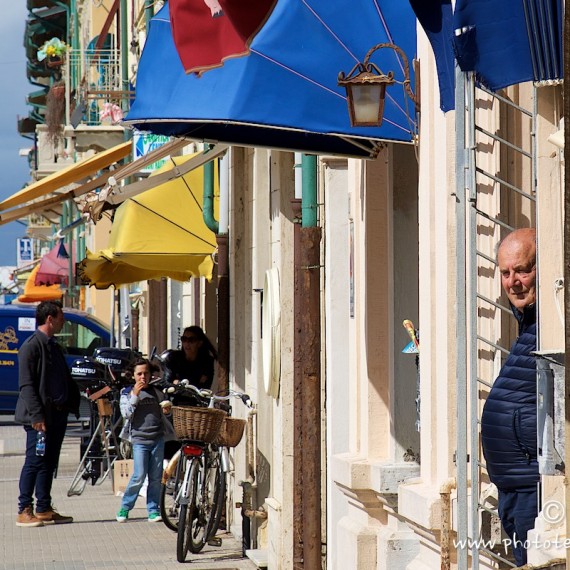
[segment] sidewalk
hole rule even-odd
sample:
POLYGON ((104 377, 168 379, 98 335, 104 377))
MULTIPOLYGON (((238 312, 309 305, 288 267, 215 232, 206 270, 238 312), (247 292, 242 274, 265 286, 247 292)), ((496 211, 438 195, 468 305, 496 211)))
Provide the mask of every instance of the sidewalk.
MULTIPOLYGON (((0 425, 0 467, 1 550, 0 567, 9 570, 91 570, 124 569, 150 570, 179 569, 183 567, 176 561, 176 534, 161 523, 147 522, 144 498, 139 498, 128 523, 120 524, 115 521, 115 514, 120 504, 120 498, 113 495, 110 478, 100 485, 87 486, 81 496, 67 497, 67 490, 79 461, 79 439, 66 437, 62 451, 58 476, 55 480, 52 494, 55 509, 64 514, 73 516, 76 522, 66 525, 53 525, 36 528, 21 528, 15 526, 19 473, 23 464, 24 432, 20 426, 0 425)), ((218 548, 206 546, 199 555, 188 554, 186 563, 196 570, 257 570, 250 560, 241 558, 241 543, 226 533, 221 533, 222 546, 218 548)))

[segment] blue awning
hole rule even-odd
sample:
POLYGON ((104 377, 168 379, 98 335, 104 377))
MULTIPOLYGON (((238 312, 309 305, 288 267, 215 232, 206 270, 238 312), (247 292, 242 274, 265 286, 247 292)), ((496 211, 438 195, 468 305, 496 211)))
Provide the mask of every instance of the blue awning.
POLYGON ((453 108, 449 95, 450 89, 454 82, 453 72, 454 54, 461 70, 475 72, 477 81, 494 91, 512 85, 529 81, 540 82, 552 82, 563 78, 562 46, 562 0, 457 0, 451 26, 449 16, 450 0, 409 0, 432 45, 437 63, 442 106, 443 111, 453 108))
POLYGON ((435 56, 440 94, 440 107, 445 112, 455 108, 455 95, 454 91, 455 81, 455 70, 453 48, 453 17, 451 0, 410 0, 411 5, 430 42, 435 56))
MULTIPOLYGON (((402 85, 392 85, 387 92, 382 127, 351 127, 344 90, 337 86, 338 72, 348 73, 373 45, 383 42, 395 43, 405 51, 411 63, 416 51, 415 18, 410 6, 400 0, 363 0, 356 8, 350 0, 308 0, 304 2, 280 0, 265 25, 252 41, 250 55, 225 61, 223 67, 206 72, 199 77, 185 74, 172 38, 168 4, 153 18, 139 65, 135 100, 125 122, 139 129, 161 134, 247 146, 255 146, 354 156, 372 156, 380 140, 411 142, 416 130, 414 105, 406 96, 402 85)), ((393 49, 382 49, 375 53, 373 60, 384 72, 393 71, 397 80, 403 81, 402 63, 393 49)))
POLYGON ((457 0, 454 16, 455 44, 458 63, 463 71, 475 71, 480 81, 493 90, 528 81, 546 81, 560 79, 562 75, 562 7, 561 0, 525 0, 514 2, 510 0, 457 0))

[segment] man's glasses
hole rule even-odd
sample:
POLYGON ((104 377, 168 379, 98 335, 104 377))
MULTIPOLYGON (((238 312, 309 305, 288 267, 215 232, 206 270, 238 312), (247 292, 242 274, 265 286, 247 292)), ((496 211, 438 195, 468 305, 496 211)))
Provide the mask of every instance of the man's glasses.
POLYGON ((181 338, 181 342, 195 343, 199 341, 199 339, 195 337, 182 336, 181 338))

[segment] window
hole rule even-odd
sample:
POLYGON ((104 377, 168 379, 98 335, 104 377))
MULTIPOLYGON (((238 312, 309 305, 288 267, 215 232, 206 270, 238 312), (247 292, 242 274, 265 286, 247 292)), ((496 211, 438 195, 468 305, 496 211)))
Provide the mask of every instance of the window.
POLYGON ((94 332, 85 326, 79 323, 67 320, 61 332, 57 335, 57 339, 67 354, 82 356, 92 356, 94 349, 103 345, 103 339, 94 332))

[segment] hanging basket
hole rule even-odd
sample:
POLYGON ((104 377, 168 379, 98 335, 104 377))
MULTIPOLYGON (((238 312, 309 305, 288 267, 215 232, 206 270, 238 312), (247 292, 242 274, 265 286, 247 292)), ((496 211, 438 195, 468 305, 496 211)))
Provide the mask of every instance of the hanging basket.
POLYGON ((172 417, 175 434, 178 439, 186 439, 208 443, 213 442, 219 434, 223 421, 227 414, 222 410, 208 408, 179 406, 172 406, 172 417))
POLYGON ((243 436, 246 423, 246 420, 226 416, 223 421, 219 434, 214 443, 218 445, 230 447, 236 447, 240 442, 243 436))

